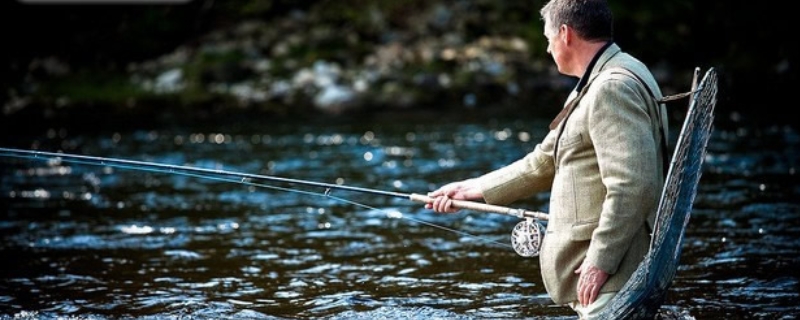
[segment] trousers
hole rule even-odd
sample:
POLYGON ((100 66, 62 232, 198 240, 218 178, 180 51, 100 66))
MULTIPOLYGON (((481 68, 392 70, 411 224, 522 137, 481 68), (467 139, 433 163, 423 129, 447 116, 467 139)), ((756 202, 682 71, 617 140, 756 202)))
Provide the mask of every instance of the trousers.
POLYGON ((567 304, 571 307, 578 315, 581 320, 596 319, 597 316, 604 308, 613 298, 616 294, 616 292, 600 293, 597 298, 594 302, 587 306, 583 306, 577 301, 571 302, 567 304))

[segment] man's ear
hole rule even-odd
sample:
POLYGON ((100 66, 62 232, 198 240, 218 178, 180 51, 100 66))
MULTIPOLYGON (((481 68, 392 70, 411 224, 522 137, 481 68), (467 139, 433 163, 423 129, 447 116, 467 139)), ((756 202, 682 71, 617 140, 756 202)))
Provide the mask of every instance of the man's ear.
POLYGON ((574 35, 573 33, 573 29, 569 27, 565 24, 562 24, 559 28, 559 35, 564 43, 568 45, 572 42, 574 35))

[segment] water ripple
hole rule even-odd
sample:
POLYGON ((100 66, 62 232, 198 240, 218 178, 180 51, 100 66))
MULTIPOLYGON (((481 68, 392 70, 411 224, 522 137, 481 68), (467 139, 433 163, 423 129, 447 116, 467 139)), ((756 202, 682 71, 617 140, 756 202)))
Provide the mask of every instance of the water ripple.
MULTIPOLYGON (((0 272, 0 319, 287 319, 575 319, 570 308, 552 305, 539 276, 538 259, 520 258, 506 245, 516 217, 467 211, 452 215, 440 215, 404 199, 355 194, 284 185, 302 193, 193 177, 68 164, 58 161, 36 163, 15 161, 0 166, 0 198, 5 206, 0 221, 0 253, 15 260, 0 272)), ((472 177, 512 161, 527 153, 547 131, 529 131, 531 122, 518 120, 478 123, 306 125, 243 125, 207 130, 173 128, 79 137, 81 153, 352 185, 401 192, 423 193, 453 179, 472 177)), ((796 313, 800 240, 797 170, 800 166, 800 135, 792 128, 765 128, 713 134, 694 210, 686 234, 681 264, 662 311, 683 319, 753 318, 792 319, 796 313)), ((523 208, 546 211, 550 194, 544 193, 518 204, 523 208)))

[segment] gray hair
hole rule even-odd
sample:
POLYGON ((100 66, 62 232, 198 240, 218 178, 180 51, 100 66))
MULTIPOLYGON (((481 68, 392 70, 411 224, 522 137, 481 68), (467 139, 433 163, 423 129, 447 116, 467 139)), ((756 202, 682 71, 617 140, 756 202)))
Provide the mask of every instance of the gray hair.
POLYGON ((541 18, 545 23, 545 32, 556 32, 561 25, 566 25, 572 28, 582 38, 589 41, 608 41, 613 39, 613 16, 610 8, 606 0, 551 0, 544 5, 540 11, 541 18))

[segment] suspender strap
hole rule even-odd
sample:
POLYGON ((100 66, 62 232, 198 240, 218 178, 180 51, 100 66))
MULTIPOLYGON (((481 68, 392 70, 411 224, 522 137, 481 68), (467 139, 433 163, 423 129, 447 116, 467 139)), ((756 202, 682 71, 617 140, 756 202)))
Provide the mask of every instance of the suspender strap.
POLYGON ((554 130, 558 125, 560 123, 569 115, 578 103, 583 96, 586 91, 588 83, 578 94, 575 98, 570 101, 567 106, 564 107, 551 122, 549 126, 549 130, 554 130))
MULTIPOLYGON (((662 174, 666 177, 669 167, 669 163, 668 144, 665 129, 661 117, 661 112, 660 107, 663 102, 675 100, 684 97, 680 95, 669 96, 661 99, 656 98, 656 97, 651 89, 643 79, 636 74, 625 68, 618 68, 613 70, 615 71, 620 70, 622 74, 626 74, 632 77, 642 84, 649 94, 652 99, 656 102, 656 108, 655 112, 657 117, 658 125, 661 135, 661 147, 663 160, 662 163, 662 174)), ((687 95, 692 93, 690 91, 687 95)))
MULTIPOLYGON (((564 107, 550 124, 550 129, 552 130, 558 127, 559 123, 566 120, 571 114, 574 109, 587 91, 591 81, 589 81, 582 89, 575 98, 570 101, 567 106, 564 107)), ((553 156, 555 160, 557 157, 559 144, 558 141, 564 130, 566 126, 561 126, 554 145, 553 156)))

